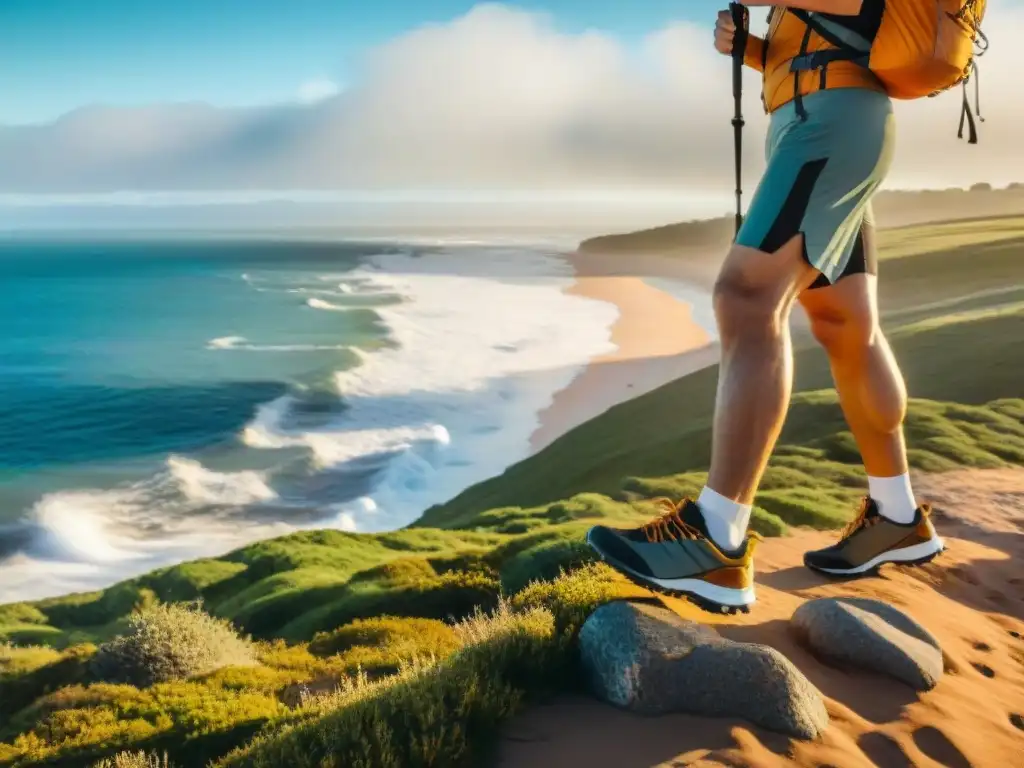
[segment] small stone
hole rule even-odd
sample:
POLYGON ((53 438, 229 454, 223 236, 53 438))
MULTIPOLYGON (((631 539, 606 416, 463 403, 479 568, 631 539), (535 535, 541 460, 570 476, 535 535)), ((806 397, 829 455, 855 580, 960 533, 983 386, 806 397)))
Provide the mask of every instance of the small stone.
POLYGON ((919 691, 932 689, 943 674, 943 656, 941 648, 934 636, 903 612, 886 603, 864 598, 822 598, 804 603, 794 613, 790 624, 805 643, 820 657, 886 675, 906 683, 919 691))
POLYGON ((643 714, 686 713, 704 716, 737 717, 770 730, 803 739, 815 739, 830 722, 820 693, 787 658, 771 647, 725 640, 709 627, 683 619, 665 608, 641 603, 613 602, 598 608, 583 625, 579 638, 582 661, 596 696, 610 703, 643 714))

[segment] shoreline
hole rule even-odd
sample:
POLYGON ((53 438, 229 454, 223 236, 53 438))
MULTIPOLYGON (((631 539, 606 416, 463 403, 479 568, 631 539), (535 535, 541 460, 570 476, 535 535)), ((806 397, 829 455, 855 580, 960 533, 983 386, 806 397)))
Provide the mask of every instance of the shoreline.
MULTIPOLYGON (((624 270, 620 259, 607 260, 587 254, 572 253, 565 257, 575 272, 575 281, 564 293, 613 304, 619 315, 611 327, 611 342, 616 346, 612 352, 591 358, 567 386, 555 393, 551 403, 538 414, 539 425, 530 438, 531 455, 538 453, 564 434, 617 405, 647 393, 677 379, 718 363, 719 345, 711 332, 695 320, 694 307, 638 276, 636 270, 624 270)), ((690 292, 705 292, 708 286, 703 281, 687 280, 664 259, 648 258, 641 274, 663 280, 676 280, 690 292)))

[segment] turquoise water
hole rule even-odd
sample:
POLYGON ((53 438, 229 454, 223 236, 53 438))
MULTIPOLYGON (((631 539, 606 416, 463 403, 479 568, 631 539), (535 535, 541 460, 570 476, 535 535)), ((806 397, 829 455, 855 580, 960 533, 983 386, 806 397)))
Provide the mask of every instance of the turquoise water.
POLYGON ((413 521, 423 510, 527 457, 540 413, 592 356, 607 352, 615 307, 564 293, 573 275, 564 258, 544 247, 474 244, 158 240, 74 241, 0 240, 0 478, 0 602, 92 589, 180 560, 218 555, 251 541, 316 526, 363 531, 392 530, 413 521))
MULTIPOLYGON (((34 501, 47 493, 84 482, 106 488, 144 475, 169 454, 219 451, 223 462, 259 406, 291 392, 297 401, 292 418, 315 425, 342 407, 331 381, 336 372, 358 364, 357 350, 372 350, 387 344, 387 332, 374 307, 399 300, 380 293, 370 299, 339 290, 343 279, 373 255, 395 250, 390 246, 252 243, 52 242, 6 240, 0 244, 0 284, 5 287, 0 316, 0 526, 23 519, 34 501), (322 311, 309 304, 330 299, 330 305, 351 311, 322 311)), ((0 553, 21 541, 8 524, 0 553)))

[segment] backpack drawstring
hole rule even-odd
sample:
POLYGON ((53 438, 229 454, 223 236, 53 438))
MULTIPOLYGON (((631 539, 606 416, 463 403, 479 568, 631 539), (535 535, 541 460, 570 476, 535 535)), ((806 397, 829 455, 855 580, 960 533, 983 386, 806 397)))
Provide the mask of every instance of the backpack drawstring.
POLYGON ((987 38, 979 28, 977 32, 977 40, 976 44, 978 49, 968 68, 967 74, 962 81, 962 90, 963 94, 962 107, 958 138, 963 139, 965 123, 968 128, 968 144, 978 144, 978 136, 974 117, 977 116, 979 122, 986 122, 980 111, 980 74, 977 62, 977 58, 983 55, 988 49, 989 43, 987 38), (968 90, 969 81, 973 78, 975 88, 975 108, 973 115, 971 111, 968 90))
POLYGON ((964 128, 966 123, 968 130, 968 144, 978 144, 978 135, 974 116, 971 111, 968 89, 969 80, 973 77, 975 86, 975 112, 980 122, 985 122, 980 112, 980 80, 976 63, 972 62, 971 67, 971 75, 964 79, 962 84, 963 100, 958 136, 959 140, 964 138, 964 128))

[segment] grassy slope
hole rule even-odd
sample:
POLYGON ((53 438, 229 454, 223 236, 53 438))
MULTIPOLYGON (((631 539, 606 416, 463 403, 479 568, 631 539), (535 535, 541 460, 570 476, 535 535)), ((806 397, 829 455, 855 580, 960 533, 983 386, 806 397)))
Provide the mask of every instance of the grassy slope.
MULTIPOLYGON (((238 747, 226 765, 292 765, 353 765, 375 743, 374 765, 424 765, 439 756, 454 764, 475 764, 480 744, 466 732, 485 734, 529 692, 566 682, 557 674, 571 668, 567 640, 590 606, 614 594, 597 571, 527 588, 532 579, 549 579, 590 559, 580 535, 595 520, 632 521, 651 515, 650 497, 691 493, 699 488, 707 458, 709 421, 716 373, 713 368, 619 406, 557 441, 544 452, 432 511, 415 528, 377 536, 313 531, 255 544, 223 557, 168 568, 96 593, 0 607, 0 639, 49 644, 63 649, 0 647, 0 743, 0 765, 79 765, 122 748, 167 750, 180 765, 201 765, 238 747), (119 631, 131 609, 154 601, 196 599, 259 639, 262 666, 152 688, 100 685, 85 688, 93 645, 119 631), (386 614, 431 620, 469 617, 477 607, 494 608, 503 594, 540 613, 509 616, 459 632, 456 655, 292 711, 280 702, 281 689, 298 681, 351 675, 358 666, 381 675, 424 653, 448 653, 452 644, 417 624, 403 632, 361 631, 359 643, 336 631, 356 619, 386 614), (410 739, 410 722, 430 739, 410 739)), ((1007 288, 1023 283, 1017 228, 996 242, 982 225, 962 224, 951 230, 928 228, 890 234, 885 271, 890 334, 917 395, 960 404, 920 399, 912 403, 909 426, 914 466, 930 469, 1024 463, 1024 402, 1019 382, 1024 380, 1024 299, 1007 288), (957 247, 922 255, 922 242, 960 240, 957 247), (916 311, 923 299, 940 305, 916 311), (973 238, 990 244, 966 249, 973 238)), ((783 533, 787 524, 834 527, 847 519, 864 484, 854 448, 831 392, 813 391, 828 385, 827 369, 819 352, 800 352, 800 387, 786 431, 759 496, 755 525, 766 534, 783 533)))

